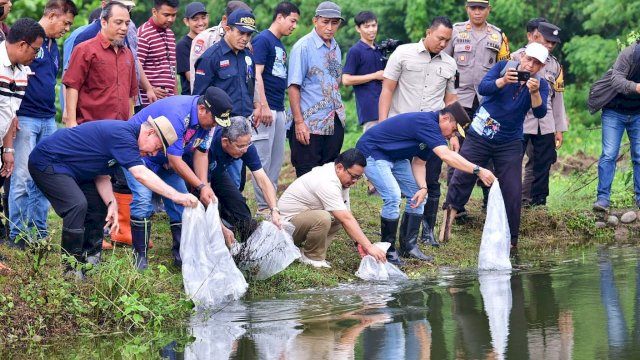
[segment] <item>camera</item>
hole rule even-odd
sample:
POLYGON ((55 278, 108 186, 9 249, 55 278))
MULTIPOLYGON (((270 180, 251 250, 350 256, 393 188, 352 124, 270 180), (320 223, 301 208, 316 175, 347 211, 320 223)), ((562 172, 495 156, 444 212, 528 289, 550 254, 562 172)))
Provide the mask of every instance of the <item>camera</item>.
POLYGON ((381 41, 379 45, 377 45, 376 49, 380 51, 382 54, 382 58, 385 65, 388 60, 390 56, 393 52, 398 46, 403 44, 403 42, 399 40, 395 39, 386 39, 382 41, 381 41))
POLYGON ((526 71, 517 71, 517 80, 520 81, 527 81, 529 80, 531 76, 530 72, 526 71))

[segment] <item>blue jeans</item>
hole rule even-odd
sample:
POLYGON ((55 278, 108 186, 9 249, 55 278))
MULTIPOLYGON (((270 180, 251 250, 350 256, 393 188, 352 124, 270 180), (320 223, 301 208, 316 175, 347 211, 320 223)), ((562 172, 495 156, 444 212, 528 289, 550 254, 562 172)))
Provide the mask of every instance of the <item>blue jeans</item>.
POLYGON ((381 217, 392 220, 400 218, 400 212, 399 208, 401 201, 401 194, 404 194, 407 200, 404 213, 423 214, 424 206, 424 200, 417 208, 411 208, 411 199, 419 189, 412 172, 411 164, 409 160, 400 160, 392 162, 385 160, 376 160, 368 156, 365 169, 365 173, 370 182, 374 185, 383 200, 383 206, 381 210, 381 217))
MULTIPOLYGON (((151 217, 153 210, 152 196, 153 192, 135 179, 133 175, 128 170, 123 169, 129 187, 132 193, 132 201, 130 205, 131 218, 143 219, 151 217)), ((161 167, 156 174, 166 183, 179 192, 183 193, 187 193, 187 189, 184 180, 175 172, 161 167)), ((183 206, 176 204, 169 199, 163 197, 164 206, 171 223, 180 223, 182 218, 183 206)))
POLYGON ((47 226, 47 218, 49 207, 49 202, 32 180, 28 170, 28 158, 34 147, 43 139, 53 134, 57 129, 55 118, 38 118, 19 116, 20 129, 17 133, 13 145, 15 149, 14 158, 14 170, 11 176, 11 183, 9 195, 10 238, 14 239, 23 231, 30 232, 34 227, 38 230, 40 238, 48 235, 47 226))
POLYGON ((636 202, 640 200, 640 114, 634 115, 625 115, 610 109, 603 109, 602 116, 602 152, 599 160, 598 171, 598 180, 597 199, 609 200, 611 193, 611 186, 614 178, 616 166, 616 160, 618 156, 622 137, 625 129, 629 138, 631 147, 631 157, 633 165, 633 173, 635 197, 636 202))

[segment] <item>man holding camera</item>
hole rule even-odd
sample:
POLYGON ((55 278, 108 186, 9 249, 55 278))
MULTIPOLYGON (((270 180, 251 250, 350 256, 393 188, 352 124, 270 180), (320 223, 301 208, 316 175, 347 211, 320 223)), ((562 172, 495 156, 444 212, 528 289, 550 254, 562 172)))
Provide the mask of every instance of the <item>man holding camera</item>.
MULTIPOLYGON (((444 51, 452 35, 452 22, 446 17, 439 16, 434 18, 426 32, 426 37, 417 43, 400 45, 390 57, 384 72, 384 78, 379 103, 379 121, 381 122, 389 117, 409 112, 438 111, 457 100, 457 92, 454 85, 455 81, 456 67, 455 60, 444 51)), ((433 246, 439 246, 433 234, 440 194, 440 187, 439 178, 442 166, 442 160, 438 157, 432 157, 427 161, 426 180, 429 195, 425 207, 424 216, 420 214, 408 214, 411 218, 411 224, 417 222, 418 228, 423 222, 423 232, 422 241, 433 246)), ((452 137, 452 146, 455 151, 459 148, 457 138, 452 137)), ((391 219, 383 219, 383 222, 391 219)))
MULTIPOLYGON (((563 96, 564 86, 564 77, 562 67, 556 58, 550 55, 547 60, 543 69, 540 74, 550 85, 547 116, 537 120, 530 110, 525 119, 524 128, 524 146, 528 159, 525 166, 525 172, 523 182, 522 201, 524 206, 535 206, 546 205, 546 199, 549 194, 549 177, 551 166, 557 161, 557 149, 562 145, 563 133, 568 127, 568 121, 566 116, 563 96)), ((543 17, 530 20, 527 24, 527 37, 529 43, 536 42, 542 44, 551 52, 560 41, 559 34, 560 28, 547 22, 543 17)), ((523 48, 512 54, 513 61, 519 59, 525 48, 523 48)))
MULTIPOLYGON (((489 160, 493 160, 496 177, 499 179, 510 229, 512 249, 517 245, 520 222, 521 204, 522 148, 523 125, 527 112, 531 109, 535 118, 542 118, 546 115, 549 84, 538 75, 545 65, 548 55, 548 49, 539 43, 531 43, 525 49, 517 66, 512 66, 508 61, 501 61, 491 68, 478 87, 478 94, 484 97, 466 134, 465 142, 459 154, 471 162, 484 167, 489 160)), ((448 214, 446 218, 448 223, 444 224, 441 239, 448 239, 451 229, 451 223, 457 212, 463 208, 470 196, 480 168, 471 175, 455 170, 450 182, 445 204, 448 214)))

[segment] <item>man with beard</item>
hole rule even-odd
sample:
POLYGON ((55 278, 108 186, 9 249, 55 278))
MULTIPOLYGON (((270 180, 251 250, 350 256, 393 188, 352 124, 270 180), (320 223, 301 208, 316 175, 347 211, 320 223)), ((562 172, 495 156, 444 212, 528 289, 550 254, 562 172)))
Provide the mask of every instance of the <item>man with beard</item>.
POLYGON ((124 46, 124 40, 127 34, 130 18, 128 8, 118 2, 110 2, 105 6, 101 15, 101 32, 93 39, 79 44, 73 51, 68 69, 63 78, 63 83, 67 88, 66 110, 68 118, 65 126, 74 127, 85 122, 100 119, 106 119, 127 120, 132 114, 134 97, 138 94, 137 81, 135 70, 135 61, 130 50, 124 46))

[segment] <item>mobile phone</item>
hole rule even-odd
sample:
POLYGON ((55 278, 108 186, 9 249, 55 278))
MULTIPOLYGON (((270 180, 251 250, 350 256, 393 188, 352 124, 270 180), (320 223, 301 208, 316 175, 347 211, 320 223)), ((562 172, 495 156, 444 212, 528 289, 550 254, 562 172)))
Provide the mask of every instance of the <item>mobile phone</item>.
POLYGON ((526 71, 517 71, 517 80, 520 81, 528 81, 530 78, 530 72, 526 71))

